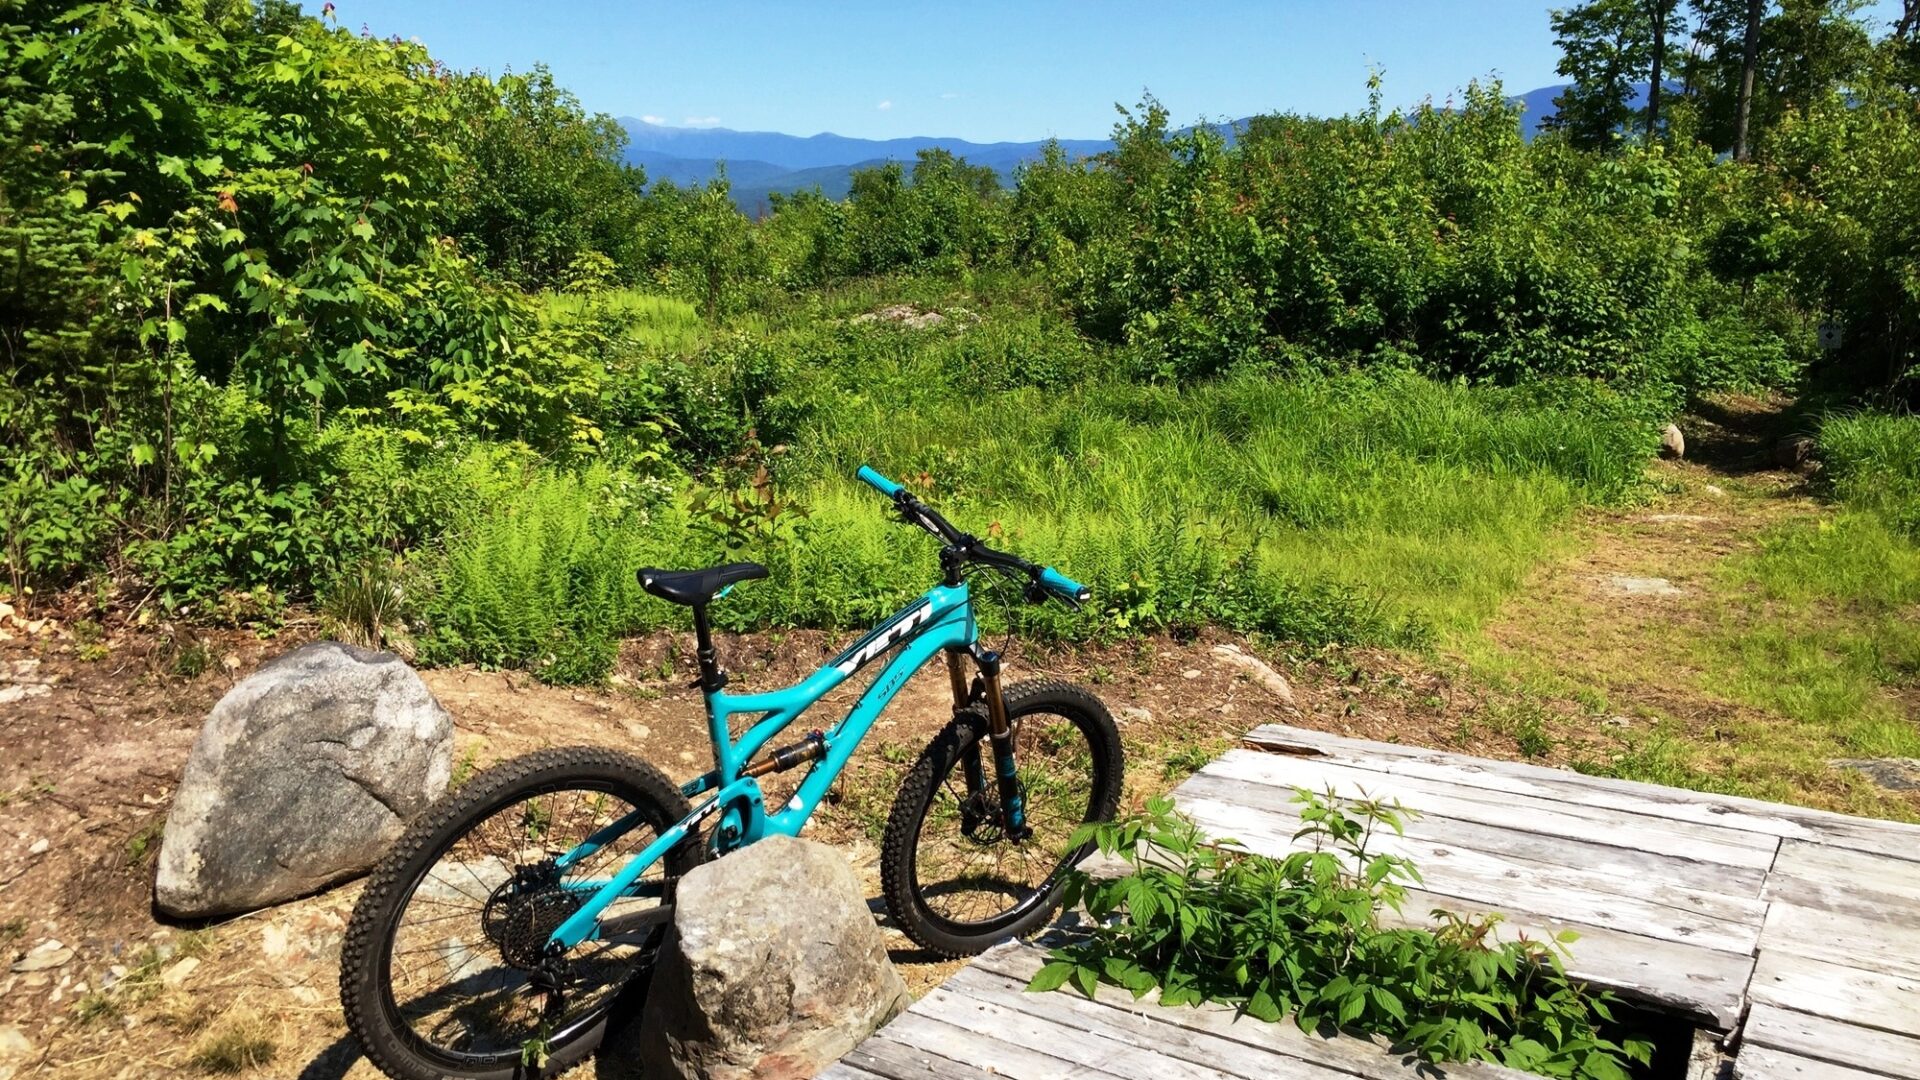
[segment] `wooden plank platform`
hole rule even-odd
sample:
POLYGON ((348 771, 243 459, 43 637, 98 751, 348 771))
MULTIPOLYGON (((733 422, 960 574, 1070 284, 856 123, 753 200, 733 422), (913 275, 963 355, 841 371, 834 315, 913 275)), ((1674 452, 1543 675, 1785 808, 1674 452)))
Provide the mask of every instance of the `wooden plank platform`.
MULTIPOLYGON (((1570 971, 1640 1002, 1678 1013, 1720 1038, 1742 1080, 1847 1077, 1920 1078, 1920 827, 1266 725, 1174 790, 1179 807, 1211 833, 1273 856, 1293 850, 1297 788, 1397 800, 1420 815, 1382 848, 1416 859, 1425 881, 1396 919, 1425 926, 1431 908, 1503 914, 1503 934, 1578 931, 1570 971)), ((1092 1002, 1071 991, 1029 995, 1023 988, 1046 954, 1038 946, 1009 942, 978 958, 823 1075, 840 1078, 1149 1077, 1159 1080, 1225 1077, 1401 1078, 1422 1071, 1379 1041, 1302 1035, 1293 1024, 1263 1024, 1222 1007, 1171 1008, 1107 987, 1092 1002)), ((1524 1075, 1482 1064, 1425 1071, 1512 1079, 1524 1075)))

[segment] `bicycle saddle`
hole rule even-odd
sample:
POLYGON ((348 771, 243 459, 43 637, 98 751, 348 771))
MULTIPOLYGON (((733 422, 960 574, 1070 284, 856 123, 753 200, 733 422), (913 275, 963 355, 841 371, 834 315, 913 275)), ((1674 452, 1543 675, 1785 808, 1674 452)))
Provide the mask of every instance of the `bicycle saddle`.
POLYGON ((670 602, 697 607, 707 604, 717 592, 736 582, 769 577, 769 571, 760 563, 741 562, 693 570, 678 571, 650 568, 638 570, 639 582, 648 593, 670 602))

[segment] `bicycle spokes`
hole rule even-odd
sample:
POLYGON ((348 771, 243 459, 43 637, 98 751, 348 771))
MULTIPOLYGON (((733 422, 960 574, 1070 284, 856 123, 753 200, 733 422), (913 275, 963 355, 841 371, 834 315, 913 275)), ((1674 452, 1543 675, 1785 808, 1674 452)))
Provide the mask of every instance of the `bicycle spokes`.
MULTIPOLYGON (((424 872, 395 927, 388 958, 394 1005, 415 1036, 446 1053, 486 1055, 514 1052, 545 1030, 564 1028, 571 1017, 597 1011, 620 985, 637 952, 651 945, 651 935, 602 935, 561 956, 548 948, 552 932, 584 905, 592 890, 658 835, 643 823, 607 841, 608 827, 635 815, 632 804, 608 792, 575 789, 538 793, 498 809, 458 839, 424 872), (598 835, 605 843, 563 868, 557 861, 598 835)), ((627 922, 659 905, 658 866, 650 896, 619 901, 602 916, 627 922)))

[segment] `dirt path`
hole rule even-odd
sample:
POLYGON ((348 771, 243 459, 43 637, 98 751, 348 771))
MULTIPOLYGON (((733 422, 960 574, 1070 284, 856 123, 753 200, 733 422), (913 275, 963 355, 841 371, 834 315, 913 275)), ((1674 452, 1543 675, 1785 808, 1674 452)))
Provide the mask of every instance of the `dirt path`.
MULTIPOLYGON (((1795 708, 1793 674, 1751 660, 1754 643, 1781 638, 1811 643, 1837 624, 1872 633, 1864 615, 1839 604, 1794 607, 1773 602, 1738 572, 1772 537, 1820 527, 1836 510, 1816 497, 1808 474, 1774 467, 1771 447, 1785 422, 1773 403, 1736 399, 1689 423, 1692 458, 1651 467, 1657 493, 1646 506, 1586 512, 1574 525, 1574 554, 1540 568, 1531 584, 1507 604, 1479 640, 1462 643, 1457 651, 1476 682, 1501 689, 1487 715, 1523 755, 1633 778, 1894 817, 1920 816, 1917 793, 1878 786, 1860 772, 1831 764, 1848 756, 1845 735, 1824 728, 1814 707, 1795 708)), ((1916 715, 1911 690, 1895 682, 1871 690, 1911 727, 1916 715)))

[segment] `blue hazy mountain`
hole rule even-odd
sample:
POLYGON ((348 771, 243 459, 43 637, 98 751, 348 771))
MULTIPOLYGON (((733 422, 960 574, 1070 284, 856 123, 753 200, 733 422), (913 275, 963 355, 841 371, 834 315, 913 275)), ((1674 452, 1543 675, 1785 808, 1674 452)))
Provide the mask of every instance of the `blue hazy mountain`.
MULTIPOLYGON (((817 187, 827 196, 840 199, 848 193, 853 171, 896 161, 910 168, 919 150, 941 147, 973 164, 991 167, 1009 184, 1018 165, 1040 158, 1043 141, 979 143, 961 139, 922 136, 879 140, 855 138, 828 133, 806 136, 714 128, 679 128, 653 124, 634 118, 620 118, 630 138, 627 160, 644 168, 650 181, 669 180, 679 186, 703 185, 724 164, 737 203, 750 214, 766 210, 769 193, 792 193, 817 187)), ((1509 99, 1522 106, 1521 128, 1529 140, 1555 112, 1554 99, 1566 89, 1565 84, 1535 89, 1509 99)), ((1088 157, 1113 149, 1110 139, 1061 139, 1059 144, 1070 157, 1088 157)), ((1635 85, 1634 108, 1644 108, 1648 84, 1635 85)), ((1216 126, 1230 138, 1243 120, 1216 126)))
MULTIPOLYGON (((1555 98, 1567 90, 1570 84, 1560 84, 1536 89, 1509 99, 1521 105, 1523 110, 1521 120, 1523 134, 1529 141, 1541 131, 1546 121, 1556 114, 1555 98)), ((1631 86, 1632 96, 1629 106, 1636 111, 1646 108, 1651 83, 1637 83, 1631 86)), ((1678 94, 1682 89, 1682 83, 1662 81, 1668 95, 1678 94)))

